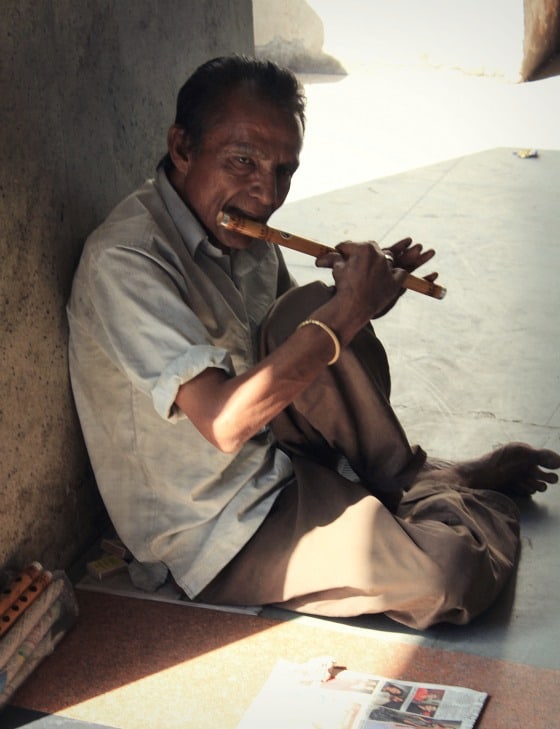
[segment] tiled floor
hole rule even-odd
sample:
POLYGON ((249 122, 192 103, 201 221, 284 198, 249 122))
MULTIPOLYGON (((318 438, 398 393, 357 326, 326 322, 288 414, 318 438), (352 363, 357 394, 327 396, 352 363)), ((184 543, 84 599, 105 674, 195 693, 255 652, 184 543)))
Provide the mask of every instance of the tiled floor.
MULTIPOLYGON (((291 202, 271 221, 278 227, 332 244, 348 237, 390 243, 408 234, 437 249, 437 269, 449 295, 441 302, 410 292, 377 327, 393 363, 394 404, 410 436, 434 455, 467 458, 513 438, 560 450, 560 295, 557 282, 560 271, 560 87, 560 76, 521 86, 452 74, 395 68, 309 84, 308 142, 291 202), (539 148, 538 158, 521 159, 512 153, 521 148, 539 148)), ((234 728, 278 657, 301 660, 328 653, 352 668, 398 677, 459 684, 486 691, 492 696, 478 726, 483 729, 559 727, 560 635, 560 551, 558 547, 560 489, 552 488, 523 507, 523 550, 518 576, 493 609, 467 627, 439 627, 422 634, 414 634, 379 616, 350 621, 327 621, 268 610, 261 616, 239 615, 80 592, 81 617, 78 624, 13 699, 16 706, 55 714, 61 729, 72 719, 123 729, 234 728)), ((300 282, 324 274, 298 254, 286 253, 300 282)), ((12 716, 10 726, 55 727, 53 716, 32 721, 12 716)))

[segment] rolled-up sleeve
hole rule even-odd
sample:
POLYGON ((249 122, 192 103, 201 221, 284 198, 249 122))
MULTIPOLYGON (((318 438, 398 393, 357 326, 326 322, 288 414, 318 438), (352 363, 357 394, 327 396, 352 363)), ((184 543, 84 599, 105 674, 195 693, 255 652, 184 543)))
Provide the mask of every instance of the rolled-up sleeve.
POLYGON ((185 354, 178 357, 166 367, 157 381, 151 393, 155 409, 162 418, 175 422, 187 416, 174 404, 179 389, 182 385, 192 379, 205 370, 210 367, 222 369, 229 374, 233 374, 233 368, 230 356, 226 350, 216 347, 205 345, 192 345, 185 354))
POLYGON ((93 288, 91 299, 93 303, 91 325, 102 329, 102 335, 97 339, 104 342, 106 353, 116 365, 137 388, 152 398, 155 410, 162 418, 175 422, 185 416, 173 405, 180 386, 210 367, 220 368, 230 375, 235 374, 230 354, 226 349, 213 344, 206 329, 190 308, 184 279, 169 262, 130 246, 122 245, 103 251, 95 266, 94 275, 89 279, 93 288))

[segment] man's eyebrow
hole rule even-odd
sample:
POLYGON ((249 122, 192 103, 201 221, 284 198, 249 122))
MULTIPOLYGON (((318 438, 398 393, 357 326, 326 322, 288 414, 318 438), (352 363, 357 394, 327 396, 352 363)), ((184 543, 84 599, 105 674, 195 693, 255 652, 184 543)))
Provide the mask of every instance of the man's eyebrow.
POLYGON ((241 152, 253 155, 265 156, 259 151, 258 147, 250 143, 239 141, 233 141, 226 145, 225 149, 228 151, 241 152))
MULTIPOLYGON (((266 153, 257 146, 249 142, 239 141, 233 141, 225 145, 224 149, 226 154, 245 154, 260 159, 266 159, 267 157, 266 153)), ((286 161, 282 166, 293 172, 295 172, 299 166, 299 158, 294 158, 286 161)))

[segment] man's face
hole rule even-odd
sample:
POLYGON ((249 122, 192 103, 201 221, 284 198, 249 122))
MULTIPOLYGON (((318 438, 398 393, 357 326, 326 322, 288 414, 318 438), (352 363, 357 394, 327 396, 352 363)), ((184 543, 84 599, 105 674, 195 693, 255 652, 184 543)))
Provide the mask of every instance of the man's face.
POLYGON ((216 219, 220 211, 231 212, 265 223, 272 213, 282 205, 290 189, 291 178, 298 166, 303 137, 302 125, 297 116, 252 96, 245 90, 231 93, 218 117, 205 133, 200 148, 186 152, 184 166, 173 171, 172 182, 183 199, 197 216, 210 235, 210 240, 224 250, 246 248, 250 243, 250 238, 218 225, 216 219))

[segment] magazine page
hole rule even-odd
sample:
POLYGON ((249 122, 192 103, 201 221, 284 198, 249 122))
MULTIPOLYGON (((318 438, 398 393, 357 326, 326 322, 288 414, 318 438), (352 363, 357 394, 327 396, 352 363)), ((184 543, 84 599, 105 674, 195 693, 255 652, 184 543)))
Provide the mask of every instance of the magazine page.
POLYGON ((424 727, 434 729, 473 729, 487 698, 487 694, 469 689, 451 686, 380 679, 380 684, 373 697, 363 729, 387 729, 391 727, 424 727))
POLYGON ((406 729, 411 727, 435 729, 470 729, 474 728, 488 694, 460 687, 395 680, 371 674, 348 670, 335 664, 329 657, 319 657, 303 665, 279 660, 259 693, 238 725, 237 729, 287 729, 406 729))

